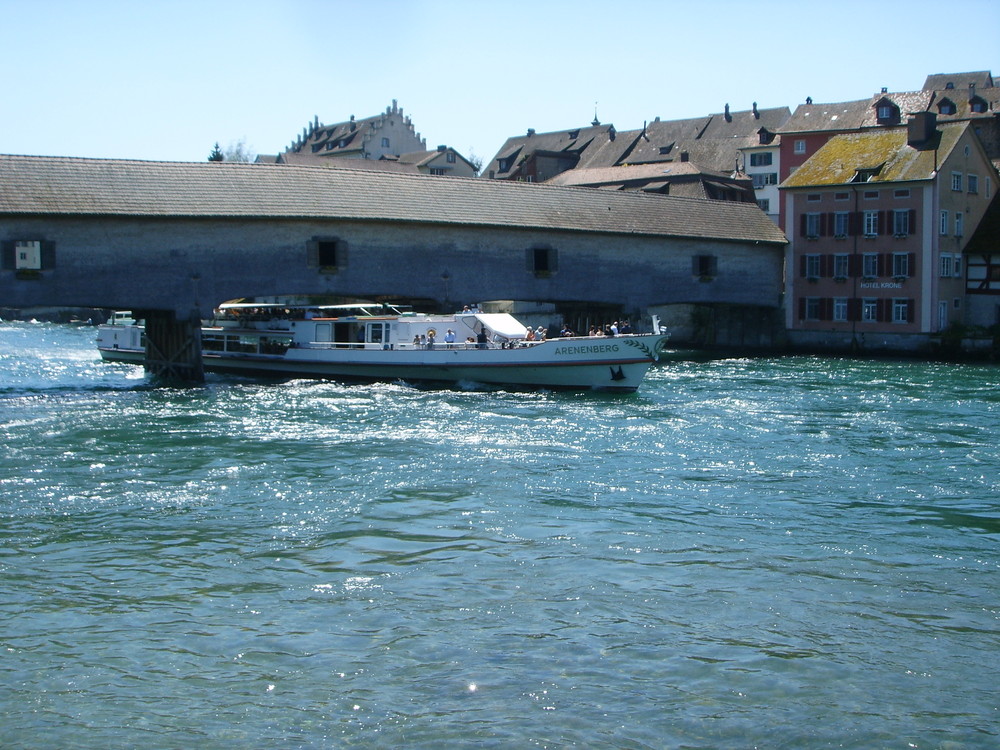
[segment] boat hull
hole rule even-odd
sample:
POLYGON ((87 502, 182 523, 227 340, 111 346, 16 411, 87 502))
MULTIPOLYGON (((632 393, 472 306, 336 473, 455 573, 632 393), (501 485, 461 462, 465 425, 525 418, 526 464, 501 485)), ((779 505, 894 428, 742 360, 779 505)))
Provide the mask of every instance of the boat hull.
MULTIPOLYGON (((552 340, 529 347, 506 349, 481 349, 441 345, 431 350, 408 350, 338 347, 318 348, 291 348, 282 355, 243 355, 236 353, 203 352, 204 369, 209 372, 287 378, 322 378, 351 380, 462 383, 535 388, 580 390, 589 389, 610 392, 632 392, 636 390, 668 337, 654 334, 603 339, 580 338, 552 340)), ((100 348, 104 360, 141 364, 144 358, 143 350, 100 348)))

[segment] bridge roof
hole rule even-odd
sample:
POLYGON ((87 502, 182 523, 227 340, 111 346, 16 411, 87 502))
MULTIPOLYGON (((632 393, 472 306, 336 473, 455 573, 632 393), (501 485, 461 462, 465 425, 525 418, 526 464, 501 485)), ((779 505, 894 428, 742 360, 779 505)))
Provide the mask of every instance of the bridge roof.
POLYGON ((784 234, 756 205, 752 204, 470 178, 428 176, 278 164, 156 162, 11 155, 0 155, 0 215, 72 215, 109 216, 368 220, 696 238, 740 242, 787 243, 784 234))

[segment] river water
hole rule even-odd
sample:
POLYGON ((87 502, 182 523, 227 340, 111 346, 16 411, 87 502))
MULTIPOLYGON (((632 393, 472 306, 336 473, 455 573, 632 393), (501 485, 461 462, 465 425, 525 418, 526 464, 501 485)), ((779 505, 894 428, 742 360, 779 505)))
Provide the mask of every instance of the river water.
POLYGON ((445 748, 995 748, 1000 739, 1000 368, 989 366, 803 357, 672 361, 652 370, 638 393, 626 396, 415 389, 402 384, 358 385, 305 381, 279 383, 217 377, 192 390, 159 387, 133 366, 101 363, 93 347, 94 329, 8 322, 0 328, 0 744, 4 748, 445 748))

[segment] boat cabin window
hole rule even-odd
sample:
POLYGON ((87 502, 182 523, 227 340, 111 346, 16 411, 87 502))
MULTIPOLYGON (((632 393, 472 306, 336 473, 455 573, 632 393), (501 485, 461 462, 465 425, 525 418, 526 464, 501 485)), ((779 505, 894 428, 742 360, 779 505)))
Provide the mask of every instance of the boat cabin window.
POLYGON ((329 323, 317 323, 315 329, 314 340, 318 342, 332 342, 332 325, 329 323))
POLYGON ((390 324, 387 323, 377 322, 368 324, 368 334, 367 341, 370 343, 380 344, 389 340, 389 336, 390 324))

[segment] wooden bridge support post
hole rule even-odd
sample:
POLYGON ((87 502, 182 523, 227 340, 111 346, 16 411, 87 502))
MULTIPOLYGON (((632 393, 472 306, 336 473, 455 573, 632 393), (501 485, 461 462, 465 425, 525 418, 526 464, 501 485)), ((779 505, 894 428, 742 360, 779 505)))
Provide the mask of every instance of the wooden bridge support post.
POLYGON ((201 347, 201 321, 196 311, 186 320, 178 320, 172 311, 157 310, 144 312, 146 341, 145 366, 146 371, 156 376, 196 383, 204 382, 204 371, 201 347))

